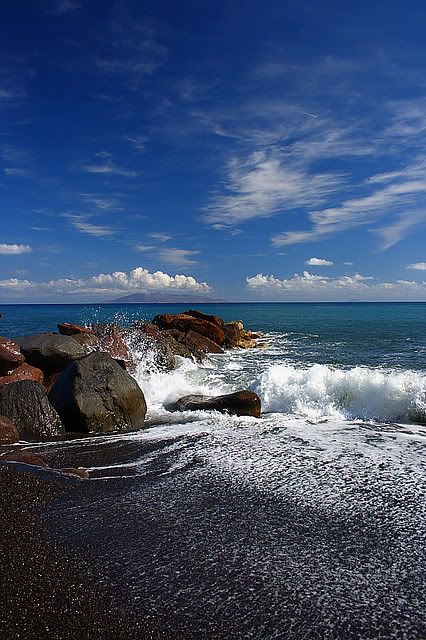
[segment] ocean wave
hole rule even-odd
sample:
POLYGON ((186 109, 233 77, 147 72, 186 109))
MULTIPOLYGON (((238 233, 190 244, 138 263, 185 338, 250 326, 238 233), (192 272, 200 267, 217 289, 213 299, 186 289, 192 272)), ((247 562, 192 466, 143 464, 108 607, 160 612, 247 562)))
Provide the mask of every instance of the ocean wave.
POLYGON ((386 422, 415 422, 426 423, 426 376, 418 372, 408 370, 402 371, 385 371, 362 367, 355 367, 348 370, 337 369, 330 366, 318 364, 305 368, 277 364, 270 366, 261 375, 252 387, 262 398, 263 410, 267 412, 293 413, 315 419, 322 417, 371 420, 386 422))

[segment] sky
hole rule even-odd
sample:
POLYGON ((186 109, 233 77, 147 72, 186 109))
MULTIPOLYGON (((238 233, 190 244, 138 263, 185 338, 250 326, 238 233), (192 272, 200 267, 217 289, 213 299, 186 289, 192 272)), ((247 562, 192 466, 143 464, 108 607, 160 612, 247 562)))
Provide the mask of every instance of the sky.
POLYGON ((0 30, 0 302, 100 302, 139 292, 197 293, 231 301, 426 300, 426 3, 417 0, 344 3, 333 0, 153 0, 3 0, 0 30))

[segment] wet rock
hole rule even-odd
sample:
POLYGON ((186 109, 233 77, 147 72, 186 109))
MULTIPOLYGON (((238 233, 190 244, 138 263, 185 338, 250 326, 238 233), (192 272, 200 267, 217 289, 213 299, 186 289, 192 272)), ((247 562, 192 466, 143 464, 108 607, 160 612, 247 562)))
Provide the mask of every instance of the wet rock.
POLYGON ((15 443, 19 441, 19 433, 14 422, 5 416, 0 415, 0 444, 10 444, 15 443))
POLYGON ((74 475, 84 479, 88 479, 90 478, 90 474, 89 473, 86 469, 80 468, 64 468, 59 470, 63 473, 65 473, 70 475, 74 475))
POLYGON ((143 393, 136 381, 125 371, 118 364, 110 355, 100 352, 95 352, 73 363, 59 375, 49 394, 49 399, 61 417, 67 431, 89 433, 87 432, 105 433, 116 431, 129 431, 143 428, 146 411, 146 405, 143 393))
POLYGON ((80 344, 88 348, 89 352, 90 351, 100 350, 101 342, 99 338, 93 333, 86 332, 82 332, 73 335, 72 338, 80 344))
POLYGON ((37 454, 24 450, 19 450, 17 451, 13 451, 3 455, 0 458, 0 463, 7 462, 16 462, 20 463, 45 467, 49 466, 43 458, 37 454))
POLYGON ((66 368, 71 362, 87 355, 88 349, 77 342, 72 337, 53 333, 43 333, 20 337, 17 340, 19 344, 27 362, 32 365, 39 368, 46 374, 56 373, 66 368))
POLYGON ((93 331, 87 327, 85 327, 71 323, 65 322, 57 325, 59 333, 62 335, 72 336, 77 335, 83 333, 93 333, 93 331))
POLYGON ((0 386, 4 384, 8 384, 19 381, 26 380, 31 380, 43 384, 44 382, 44 375, 42 371, 38 368, 32 366, 26 363, 24 363, 7 375, 0 377, 0 386))
POLYGON ((212 353, 221 354, 225 352, 219 345, 203 335, 191 330, 188 333, 184 334, 186 337, 185 342, 188 347, 193 351, 204 353, 212 353))
POLYGON ((28 380, 24 380, 0 386, 0 414, 6 416, 14 422, 19 432, 20 439, 27 440, 39 440, 55 438, 63 434, 63 429, 60 418, 54 408, 50 405, 44 388, 40 383, 28 380))
POLYGON ((166 341, 169 348, 175 356, 192 359, 198 362, 202 362, 204 358, 204 353, 198 350, 194 342, 190 343, 187 338, 187 334, 176 329, 172 329, 168 330, 162 330, 161 335, 162 339, 166 341))
POLYGON ((213 323, 222 328, 223 328, 225 323, 223 319, 218 316, 205 314, 197 310, 188 310, 183 312, 184 315, 188 315, 193 317, 213 323))
POLYGON ((121 364, 123 368, 129 371, 135 371, 135 363, 131 352, 124 338, 125 334, 125 330, 117 324, 106 324, 102 325, 93 325, 92 329, 100 341, 99 350, 107 353, 121 364))
POLYGON ((244 326, 242 321, 233 321, 224 324, 225 340, 225 346, 228 348, 251 348, 256 347, 257 343, 255 338, 256 334, 252 334, 251 332, 245 331, 244 326))
POLYGON ((0 375, 4 375, 12 371, 21 365, 25 359, 23 354, 21 353, 19 344, 15 341, 4 337, 0 337, 0 375))
POLYGON ((147 372, 151 371, 162 370, 169 371, 174 369, 176 365, 176 359, 167 339, 155 325, 151 325, 156 328, 156 332, 146 331, 144 327, 132 327, 126 330, 126 341, 131 345, 132 351, 138 355, 143 361, 144 367, 147 372))
POLYGON ((239 416, 249 416, 260 417, 261 413, 261 399, 256 393, 245 390, 225 395, 213 397, 200 395, 191 395, 185 396, 173 403, 171 403, 164 408, 169 411, 209 410, 214 410, 239 416))
POLYGON ((176 329, 184 333, 188 333, 189 331, 193 331, 206 337, 220 346, 224 345, 225 339, 224 329, 210 321, 189 315, 181 314, 164 314, 162 315, 158 315, 153 319, 152 323, 157 325, 163 330, 172 329, 176 329))

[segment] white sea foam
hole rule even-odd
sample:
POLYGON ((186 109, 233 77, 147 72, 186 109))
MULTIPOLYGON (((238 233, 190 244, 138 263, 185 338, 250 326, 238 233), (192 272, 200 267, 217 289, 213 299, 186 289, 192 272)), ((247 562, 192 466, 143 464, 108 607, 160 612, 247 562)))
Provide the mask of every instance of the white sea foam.
POLYGON ((386 422, 426 421, 426 376, 414 371, 385 371, 362 367, 356 367, 348 370, 336 369, 326 365, 316 364, 307 368, 299 368, 279 364, 271 366, 261 374, 254 387, 263 399, 263 410, 269 412, 292 413, 316 419, 323 416, 348 419, 376 420, 386 422))

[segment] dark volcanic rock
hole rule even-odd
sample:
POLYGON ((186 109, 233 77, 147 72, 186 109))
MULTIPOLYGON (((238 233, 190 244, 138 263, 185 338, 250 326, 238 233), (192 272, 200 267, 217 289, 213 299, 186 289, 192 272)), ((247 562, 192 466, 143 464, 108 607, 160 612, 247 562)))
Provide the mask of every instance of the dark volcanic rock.
POLYGON ((71 337, 80 344, 88 348, 90 351, 99 350, 101 346, 101 341, 98 336, 93 333, 89 332, 83 332, 77 333, 71 337))
POLYGON ((17 340, 28 363, 41 369, 44 373, 49 374, 64 370, 71 362, 87 355, 88 349, 75 341, 72 337, 51 333, 43 333, 20 337, 17 340))
POLYGON ((59 333, 62 335, 72 336, 77 335, 81 333, 93 333, 92 329, 71 323, 65 322, 57 325, 59 333))
POLYGON ((0 375, 4 375, 20 366, 24 361, 24 355, 21 353, 19 345, 16 341, 6 338, 0 336, 0 375))
POLYGON ((15 462, 45 467, 49 466, 43 458, 37 454, 33 453, 29 451, 22 450, 18 450, 7 453, 0 457, 0 463, 7 462, 15 462))
POLYGON ((249 391, 240 391, 235 393, 214 397, 198 395, 191 395, 180 398, 179 400, 166 406, 166 410, 171 411, 206 410, 214 410, 239 416, 249 416, 260 417, 261 413, 261 401, 259 397, 256 393, 249 391))
POLYGON ((13 421, 6 417, 7 416, 0 415, 0 444, 9 444, 14 443, 19 441, 19 433, 13 421))
POLYGON ((31 380, 43 384, 44 382, 44 375, 42 371, 38 368, 32 366, 26 363, 24 363, 7 375, 0 377, 0 386, 4 384, 8 384, 19 381, 26 380, 31 380))
POLYGON ((19 432, 20 439, 29 440, 37 440, 54 438, 63 434, 63 428, 59 416, 49 402, 44 387, 37 382, 26 380, 0 386, 0 414, 6 416, 14 422, 19 432))
POLYGON ((119 366, 112 357, 105 353, 95 352, 73 363, 59 375, 49 394, 49 399, 60 415, 67 431, 74 432, 89 432, 106 433, 114 431, 125 431, 142 429, 146 412, 146 405, 143 393, 135 380, 119 366))
POLYGON ((225 335, 223 329, 219 326, 210 321, 183 314, 164 314, 162 315, 158 315, 151 321, 162 329, 176 329, 185 333, 190 331, 194 331, 208 338, 220 346, 224 345, 225 339, 225 335))

